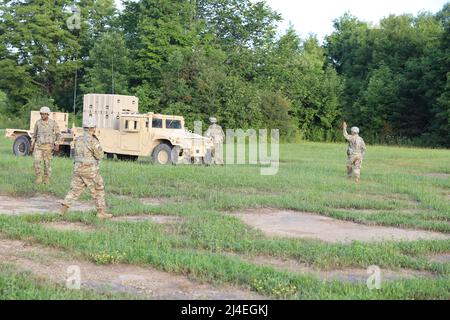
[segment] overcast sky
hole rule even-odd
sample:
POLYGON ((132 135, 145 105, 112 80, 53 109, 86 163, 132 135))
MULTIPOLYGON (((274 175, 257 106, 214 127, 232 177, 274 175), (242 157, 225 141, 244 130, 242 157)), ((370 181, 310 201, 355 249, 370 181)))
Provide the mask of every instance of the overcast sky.
MULTIPOLYGON (((283 16, 284 20, 279 26, 280 32, 283 32, 288 26, 290 22, 302 37, 304 37, 311 33, 316 34, 321 40, 326 35, 333 31, 333 20, 339 17, 347 11, 356 16, 360 19, 369 22, 376 23, 382 18, 391 14, 398 14, 407 13, 416 14, 420 11, 430 11, 434 13, 440 10, 448 0, 310 0, 265 0, 269 5, 283 16)), ((116 0, 120 9, 122 0, 116 0)))

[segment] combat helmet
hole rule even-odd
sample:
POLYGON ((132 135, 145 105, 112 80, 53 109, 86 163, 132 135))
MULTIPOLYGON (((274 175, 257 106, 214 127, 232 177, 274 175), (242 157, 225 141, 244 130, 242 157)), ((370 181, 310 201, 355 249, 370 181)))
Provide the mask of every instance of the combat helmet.
POLYGON ((95 118, 91 117, 88 118, 83 121, 83 128, 96 128, 96 123, 95 118))
POLYGON ((43 114, 50 114, 51 112, 50 108, 46 106, 42 106, 44 107, 40 108, 40 113, 43 114))
POLYGON ((360 129, 357 127, 352 127, 351 130, 352 134, 353 133, 359 134, 360 133, 360 129))
POLYGON ((217 123, 217 119, 214 117, 210 117, 209 119, 210 123, 214 124, 217 123))

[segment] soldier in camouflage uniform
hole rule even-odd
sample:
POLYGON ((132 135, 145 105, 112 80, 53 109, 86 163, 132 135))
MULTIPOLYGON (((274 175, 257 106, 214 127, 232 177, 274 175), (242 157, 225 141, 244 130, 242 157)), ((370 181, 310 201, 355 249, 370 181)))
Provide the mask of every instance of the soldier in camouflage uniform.
POLYGON ((59 151, 60 129, 56 121, 49 119, 50 110, 47 106, 40 109, 41 118, 35 123, 34 130, 32 137, 31 149, 29 150, 33 153, 34 159, 34 166, 36 179, 35 180, 36 184, 42 184, 41 167, 41 163, 44 162, 44 183, 48 185, 51 175, 51 162, 54 151, 59 151))
POLYGON ((356 182, 359 182, 360 178, 360 173, 363 159, 366 151, 366 147, 363 139, 359 135, 359 128, 355 127, 351 127, 351 135, 348 135, 347 130, 347 125, 344 121, 343 126, 343 134, 345 138, 348 142, 347 155, 348 155, 347 170, 348 178, 355 177, 356 182))
POLYGON ((225 135, 220 125, 217 124, 217 119, 213 117, 209 119, 211 124, 207 131, 206 130, 205 136, 213 139, 214 147, 214 155, 213 153, 215 165, 216 164, 224 165, 223 156, 223 144, 225 135))
POLYGON ((71 189, 65 198, 60 211, 60 215, 64 215, 72 204, 72 203, 78 199, 86 187, 90 190, 92 196, 95 200, 97 212, 97 217, 102 219, 111 218, 112 215, 106 213, 106 205, 105 198, 104 183, 99 171, 100 160, 105 157, 99 141, 95 135, 95 128, 96 126, 94 118, 89 118, 83 125, 84 131, 83 135, 75 139, 74 144, 74 159, 75 165, 71 185, 71 189))

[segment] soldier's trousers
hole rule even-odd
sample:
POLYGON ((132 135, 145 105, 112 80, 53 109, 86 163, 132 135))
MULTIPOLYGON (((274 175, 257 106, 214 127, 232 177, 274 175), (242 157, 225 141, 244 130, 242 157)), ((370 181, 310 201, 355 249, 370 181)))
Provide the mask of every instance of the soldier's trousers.
POLYGON ((34 166, 36 177, 40 176, 42 171, 41 164, 43 161, 44 165, 44 176, 50 178, 51 174, 51 162, 53 155, 53 145, 49 144, 45 144, 37 146, 36 146, 33 153, 34 161, 34 166))
POLYGON ((91 169, 87 166, 81 168, 81 170, 75 168, 73 176, 69 193, 66 196, 62 204, 69 207, 77 200, 85 189, 87 187, 95 201, 97 212, 102 211, 106 211, 105 191, 104 184, 103 180, 98 169, 98 168, 91 169))
POLYGON ((214 163, 217 164, 222 165, 224 164, 223 155, 223 143, 214 143, 214 163))
POLYGON ((360 178, 361 168, 363 159, 361 154, 353 154, 348 156, 347 169, 347 173, 349 178, 354 177, 358 179, 360 178))
POLYGON ((348 155, 347 170, 347 174, 349 178, 354 177, 358 179, 361 177, 361 170, 362 162, 363 158, 361 154, 353 154, 349 156, 348 155))

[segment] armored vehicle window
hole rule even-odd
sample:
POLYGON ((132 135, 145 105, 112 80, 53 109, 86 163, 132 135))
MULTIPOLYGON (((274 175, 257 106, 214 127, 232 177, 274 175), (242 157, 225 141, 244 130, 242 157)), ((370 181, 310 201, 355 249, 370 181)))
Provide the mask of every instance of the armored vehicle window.
POLYGON ((139 125, 138 121, 132 120, 125 120, 124 125, 124 130, 129 131, 138 131, 139 129, 139 125))
POLYGON ((152 120, 152 128, 162 128, 162 119, 154 118, 152 120))
POLYGON ((179 120, 168 120, 170 119, 166 120, 166 129, 181 129, 181 121, 179 120))

